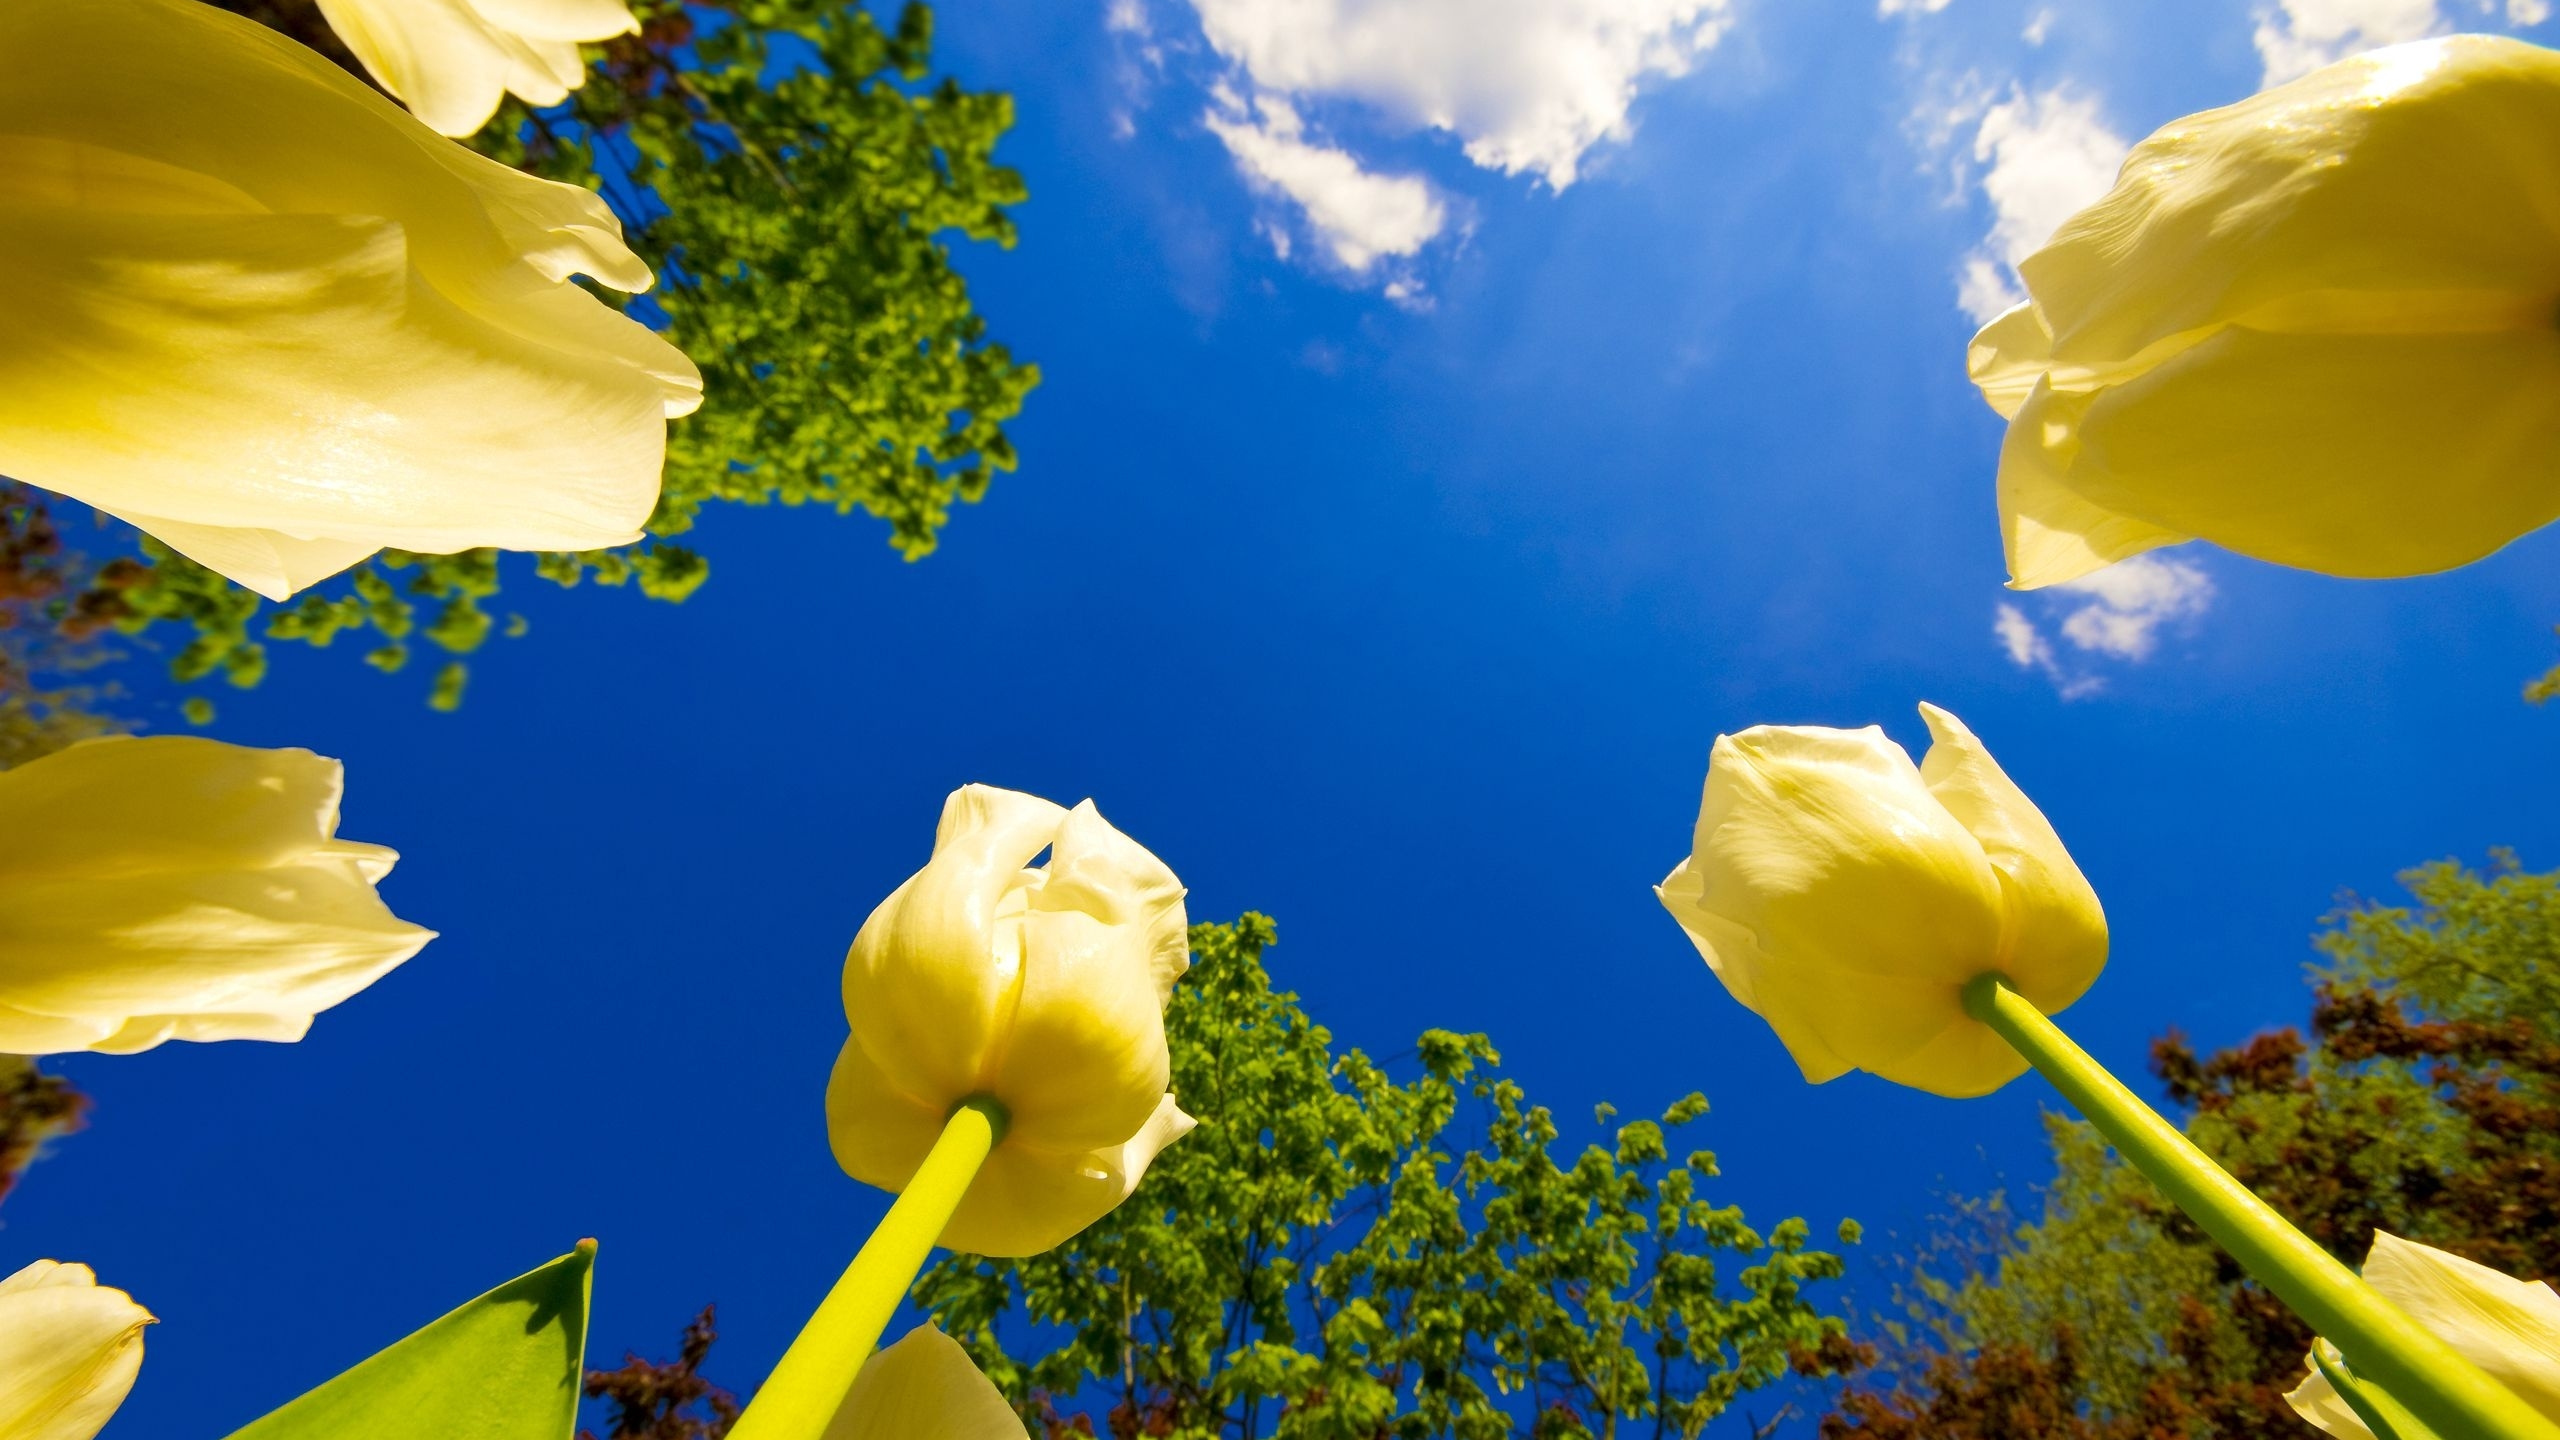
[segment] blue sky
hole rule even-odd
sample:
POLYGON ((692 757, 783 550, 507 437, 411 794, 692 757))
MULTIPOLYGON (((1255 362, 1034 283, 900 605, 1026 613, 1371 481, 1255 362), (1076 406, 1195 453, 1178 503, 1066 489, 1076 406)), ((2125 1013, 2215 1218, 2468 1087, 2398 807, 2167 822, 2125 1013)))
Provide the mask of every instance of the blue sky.
MULTIPOLYGON (((1712 737, 1761 721, 1884 726, 1915 746, 1922 698, 1962 714, 2053 819, 2109 907, 2115 958, 2066 1025, 2129 1077, 2167 1026, 2215 1044, 2303 1016, 2307 935, 2343 888, 2385 894, 2402 866, 2505 844, 2560 866, 2551 766, 2558 714, 2525 706, 2518 686, 2560 658, 2560 536, 2542 533, 2458 574, 2389 584, 2339 583, 2188 546, 2075 593, 2005 593, 1990 488, 1999 424, 1963 380, 1963 343, 2018 252, 2099 187, 2126 140, 2358 41, 2485 26, 2551 38, 2539 4, 2447 0, 2107 3, 1621 0, 950 2, 939 11, 941 64, 1020 103, 1005 155, 1032 183, 1018 249, 966 257, 992 330, 1048 376, 1015 432, 1025 463, 912 567, 864 520, 785 510, 714 512, 698 534, 714 580, 684 606, 517 584, 532 633, 486 651, 457 715, 339 655, 285 651, 263 689, 219 698, 223 739, 309 746, 348 762, 347 835, 400 848, 391 903, 444 938, 290 1046, 227 1044, 64 1061, 99 1113, 8 1202, 0 1261, 84 1260, 159 1313, 140 1385, 109 1436, 222 1434, 485 1286, 599 1236, 595 1360, 665 1350, 698 1305, 722 1304, 721 1375, 760 1375, 885 1205, 829 1160, 819 1100, 839 1040, 836 969, 867 909, 925 857, 940 796, 971 779, 1097 803, 1187 879, 1195 918, 1276 915, 1275 970, 1346 1043, 1394 1056, 1427 1026, 1487 1030, 1534 1097, 1569 1118, 1706 1091, 1728 1196, 1760 1220, 1861 1218, 1881 1255, 1958 1191, 2041 1178, 2041 1081, 1959 1104, 1854 1077, 1808 1088, 1765 1028, 1726 997, 1648 891, 1684 850, 1712 737), (771 627, 816 602, 827 624, 771 627)), ((180 728, 146 654, 132 710, 180 728)))

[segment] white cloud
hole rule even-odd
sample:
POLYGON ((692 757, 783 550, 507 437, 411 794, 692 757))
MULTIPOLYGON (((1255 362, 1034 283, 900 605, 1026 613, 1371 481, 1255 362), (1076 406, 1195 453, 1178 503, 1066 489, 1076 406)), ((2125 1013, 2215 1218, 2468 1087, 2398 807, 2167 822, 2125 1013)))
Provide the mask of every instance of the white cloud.
MULTIPOLYGON (((1294 202, 1332 260, 1353 273, 1365 273, 1383 257, 1411 256, 1441 232, 1447 221, 1447 207, 1420 177, 1377 174, 1366 169, 1346 151, 1310 140, 1294 107, 1278 97, 1257 96, 1250 106, 1224 91, 1204 119, 1251 181, 1294 202)), ((1265 233, 1282 259, 1292 252, 1288 230, 1266 225, 1265 233)), ((1399 301, 1414 297, 1409 281, 1390 282, 1399 301)))
POLYGON ((1946 9, 1951 0, 1878 0, 1878 15, 1891 16, 1899 14, 1916 14, 1937 13, 1946 9))
POLYGON ((2519 27, 2539 26, 2551 17, 2552 7, 2548 0, 2506 0, 2505 10, 2509 24, 2519 27))
POLYGON ((2043 243, 2067 218, 2108 191, 2129 144, 2108 126, 2096 96, 2059 87, 2041 92, 2016 91, 1983 111, 1974 132, 1972 160, 1982 168, 1980 186, 1995 218, 1984 244, 1968 257, 1959 278, 1959 303, 1978 321, 1985 321, 2024 298, 2015 281, 2015 265, 2043 243))
POLYGON ((1319 97, 1363 102, 1401 126, 1451 131, 1477 165, 1513 174, 1533 173, 1559 189, 1573 182, 1588 151, 1604 140, 1625 140, 1631 133, 1630 109, 1640 89, 1651 79, 1678 77, 1721 38, 1728 24, 1731 0, 1192 0, 1211 46, 1244 73, 1256 90, 1301 100, 1319 97))
POLYGON ((2035 11, 2022 30, 2021 39, 2030 47, 2041 47, 2049 36, 2055 17, 2055 11, 2049 6, 2035 11))
MULTIPOLYGON (((2139 664, 2153 656, 2163 627, 2197 619, 2210 610, 2216 590, 2209 576, 2193 562, 2142 554, 2043 593, 2049 606, 2068 609, 2056 628, 2078 656, 2139 664)), ((2004 602, 1995 608, 1994 634, 2014 665, 2046 674, 2066 698, 2080 698, 2104 688, 2102 676, 2066 658, 2048 635, 2018 605, 2004 602)))
MULTIPOLYGON (((2264 84, 2272 87, 2349 55, 2378 46, 2426 37, 2449 28, 2435 0, 2280 0, 2279 5, 2259 10, 2254 39, 2264 66, 2264 84)), ((2521 0, 2522 8, 2549 8, 2540 0, 2521 0)), ((2511 18, 2520 6, 2510 0, 2511 18)), ((2537 22, 2518 18, 2515 23, 2528 24, 2537 22)))

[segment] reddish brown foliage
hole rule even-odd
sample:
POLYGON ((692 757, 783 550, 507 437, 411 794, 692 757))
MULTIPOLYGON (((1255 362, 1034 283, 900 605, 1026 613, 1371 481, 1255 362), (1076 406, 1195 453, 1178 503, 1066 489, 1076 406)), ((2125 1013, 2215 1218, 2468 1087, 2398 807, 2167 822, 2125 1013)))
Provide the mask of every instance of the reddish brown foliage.
MULTIPOLYGON (((699 1371, 717 1337, 714 1306, 707 1306, 685 1330, 677 1360, 655 1363, 627 1353, 625 1366, 613 1371, 589 1370, 583 1390, 588 1397, 606 1399, 611 1408, 605 1440, 721 1440, 735 1423, 741 1409, 734 1395, 702 1378, 699 1371)), ((592 1431, 582 1431, 580 1440, 598 1440, 592 1431)))

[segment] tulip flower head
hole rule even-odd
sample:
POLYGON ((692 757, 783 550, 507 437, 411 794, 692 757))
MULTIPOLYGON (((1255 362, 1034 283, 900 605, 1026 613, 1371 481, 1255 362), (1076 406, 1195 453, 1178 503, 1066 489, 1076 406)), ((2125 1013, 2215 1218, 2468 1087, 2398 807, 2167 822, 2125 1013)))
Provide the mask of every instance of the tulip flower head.
POLYGON ((88 1266, 40 1260, 0 1280, 0 1435, 10 1440, 91 1440, 114 1414, 133 1384, 143 1358, 142 1332, 155 1318, 122 1291, 100 1286, 88 1266))
MULTIPOLYGON (((2519 1280, 2455 1255, 2377 1230, 2362 1274, 2375 1290, 2546 1417, 2560 1422, 2560 1296, 2546 1283, 2519 1280)), ((2286 1399, 2302 1417, 2328 1434, 2353 1440, 2375 1440, 2373 1434, 2313 1363, 2309 1375, 2286 1399)))
POLYGON ((2030 300, 1994 320, 1972 341, 1970 373, 2009 427, 1997 481, 2012 586, 2029 589, 2069 580, 2146 549, 2201 538, 2264 560, 2347 577, 2410 576, 2475 561, 2560 514, 2560 53, 2508 39, 2463 34, 2374 50, 2233 105, 2172 122, 2133 150, 2114 188, 2018 266, 2030 300))
POLYGON ((580 290, 572 276, 635 292, 652 280, 596 194, 525 175, 447 141, 344 71, 259 23, 189 0, 14 0, 0 7, 0 306, 10 323, 0 354, 0 472, 116 515, 242 585, 277 600, 388 547, 442 554, 478 547, 576 551, 636 541, 659 495, 667 419, 699 404, 699 372, 664 340, 580 290))
POLYGON ((843 1405, 824 1432, 821 1440, 1025 1440, 1026 1428, 1003 1397, 958 1344, 930 1323, 871 1357, 861 1369, 843 1405))
POLYGON ((489 121, 504 94, 513 93, 534 106, 557 105, 582 83, 586 69, 577 45, 637 31, 640 26, 622 0, 317 0, 326 19, 373 78, 437 132, 450 136, 471 136, 489 121))
POLYGON ((351 996, 413 955, 434 935, 393 916, 374 890, 398 857, 387 848, 335 838, 343 776, 339 763, 299 749, 257 750, 191 736, 93 740, 0 773, 0 1052, 34 1054, 81 1050, 129 1054, 171 1040, 299 1040, 319 1012, 351 996))
POLYGON ((2070 1005, 2094 981, 2106 959, 2106 926, 2097 898, 2046 820, 1956 716, 1923 704, 1934 745, 1920 766, 1878 729, 1760 726, 1716 740, 1690 854, 1655 891, 1735 998, 1770 1024, 1810 1082, 1821 1083, 1855 1068, 1944 1096, 1987 1094, 2025 1070, 2026 1060, 1963 1010, 1962 988, 1976 977, 1994 971, 2047 1015, 2070 1005))
POLYGON ((870 914, 853 943, 842 981, 851 1034, 834 1069, 827 1100, 831 1139, 839 1162, 855 1178, 894 1192, 904 1188, 958 1106, 977 1097, 995 1100, 1009 1117, 1001 1138, 942 1236, 951 1249, 994 1256, 1033 1255, 1061 1243, 1127 1198, 1158 1151, 1194 1126, 1171 1096, 1162 1011, 1189 960, 1183 886, 1161 861, 1105 821, 1088 800, 1071 810, 1026 794, 971 784, 948 797, 929 862, 870 914), (1047 866, 1026 869, 1045 849, 1047 866))

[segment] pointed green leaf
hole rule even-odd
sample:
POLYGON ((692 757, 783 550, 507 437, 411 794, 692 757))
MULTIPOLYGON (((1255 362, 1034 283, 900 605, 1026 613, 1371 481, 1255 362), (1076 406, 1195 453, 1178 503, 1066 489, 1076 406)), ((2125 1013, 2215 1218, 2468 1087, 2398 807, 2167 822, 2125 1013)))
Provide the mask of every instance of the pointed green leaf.
POLYGON ((586 1240, 571 1253, 486 1293, 233 1434, 231 1440, 569 1440, 582 1385, 594 1243, 586 1240))

